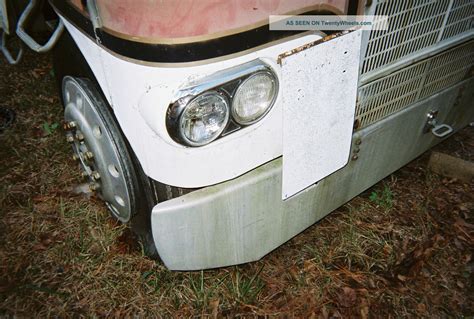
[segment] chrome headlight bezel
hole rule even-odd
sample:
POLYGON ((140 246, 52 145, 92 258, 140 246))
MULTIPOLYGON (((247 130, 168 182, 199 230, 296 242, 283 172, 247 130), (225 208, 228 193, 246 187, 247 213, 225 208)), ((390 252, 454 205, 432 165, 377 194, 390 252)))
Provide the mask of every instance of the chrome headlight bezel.
POLYGON ((259 59, 234 67, 220 71, 190 83, 176 93, 168 108, 166 116, 166 127, 171 138, 178 143, 186 146, 197 147, 206 145, 219 138, 225 136, 242 128, 260 121, 271 111, 279 93, 279 85, 277 75, 269 65, 259 59), (215 138, 204 143, 195 143, 186 138, 181 130, 181 118, 186 108, 198 97, 209 92, 215 92, 225 98, 228 103, 228 111, 230 115, 228 119, 227 124, 215 138), (254 75, 263 72, 268 73, 273 79, 275 83, 275 93, 270 106, 258 119, 248 123, 239 123, 233 116, 232 106, 235 93, 241 84, 254 75))

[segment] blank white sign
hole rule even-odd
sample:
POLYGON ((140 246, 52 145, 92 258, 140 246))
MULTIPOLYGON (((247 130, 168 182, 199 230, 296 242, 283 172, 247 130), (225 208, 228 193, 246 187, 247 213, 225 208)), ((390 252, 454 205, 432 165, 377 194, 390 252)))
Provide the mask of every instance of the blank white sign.
POLYGON ((356 102, 360 56, 361 30, 351 32, 306 48, 290 55, 283 57, 281 62, 282 72, 281 86, 283 102, 283 171, 282 198, 287 199, 345 166, 349 160, 356 102))

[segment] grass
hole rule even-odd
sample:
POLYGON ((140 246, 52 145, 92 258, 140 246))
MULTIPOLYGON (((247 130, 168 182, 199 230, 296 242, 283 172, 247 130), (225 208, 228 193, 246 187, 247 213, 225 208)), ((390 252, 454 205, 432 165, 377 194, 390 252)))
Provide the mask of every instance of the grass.
MULTIPOLYGON (((426 170, 427 154, 387 178, 257 262, 214 270, 194 272, 170 272, 158 261, 150 260, 134 242, 128 229, 112 220, 103 204, 97 199, 74 194, 73 189, 81 180, 59 126, 62 116, 48 56, 27 54, 21 66, 0 65, 2 74, 0 85, 1 104, 15 109, 18 115, 15 125, 0 136, 0 316, 33 317, 104 317, 196 317, 275 316, 298 317, 468 317, 474 315, 473 270, 474 185, 462 183, 431 174, 426 170)), ((468 128, 441 145, 438 149, 473 160, 474 130, 468 128)))
POLYGON ((383 190, 379 191, 372 191, 368 199, 376 205, 381 207, 385 209, 389 209, 392 208, 393 204, 393 194, 390 188, 387 184, 384 184, 383 190))

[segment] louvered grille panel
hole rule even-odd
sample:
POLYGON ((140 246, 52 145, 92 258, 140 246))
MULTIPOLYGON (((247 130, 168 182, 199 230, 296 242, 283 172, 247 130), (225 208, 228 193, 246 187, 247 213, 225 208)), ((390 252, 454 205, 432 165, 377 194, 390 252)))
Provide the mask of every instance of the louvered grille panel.
POLYGON ((403 109, 416 102, 457 83, 469 76, 472 76, 472 69, 474 65, 474 40, 467 43, 425 60, 400 70, 380 79, 367 84, 359 88, 359 92, 358 103, 356 109, 356 121, 359 123, 358 128, 363 128, 388 116, 403 109))
POLYGON ((457 35, 461 34, 472 29, 473 28, 474 4, 473 0, 456 0, 454 2, 441 38, 441 40, 445 40, 457 35))
POLYGON ((362 69, 362 74, 368 74, 376 71, 427 48, 433 47, 452 38, 473 30, 473 19, 474 1, 470 0, 379 0, 374 14, 388 16, 389 30, 373 30, 369 37, 366 53, 362 69))

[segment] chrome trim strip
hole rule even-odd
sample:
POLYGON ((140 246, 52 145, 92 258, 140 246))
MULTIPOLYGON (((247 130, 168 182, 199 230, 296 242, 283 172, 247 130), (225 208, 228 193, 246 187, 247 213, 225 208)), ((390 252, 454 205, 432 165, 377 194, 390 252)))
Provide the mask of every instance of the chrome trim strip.
POLYGON ((228 83, 253 73, 266 70, 273 72, 269 66, 261 60, 257 59, 244 64, 220 71, 191 82, 177 92, 171 103, 172 104, 176 103, 177 101, 186 97, 190 97, 191 98, 211 89, 213 89, 223 84, 228 83))

